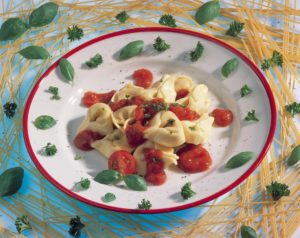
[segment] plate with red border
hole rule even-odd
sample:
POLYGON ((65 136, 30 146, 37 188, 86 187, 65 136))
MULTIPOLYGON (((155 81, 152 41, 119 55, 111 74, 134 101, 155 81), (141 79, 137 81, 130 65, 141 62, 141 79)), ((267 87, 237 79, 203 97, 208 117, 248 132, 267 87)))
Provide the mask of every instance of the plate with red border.
POLYGON ((26 146, 33 161, 42 174, 54 185, 65 193, 87 204, 114 211, 133 213, 157 213, 175 211, 193 207, 213 200, 230 191, 248 177, 262 161, 269 147, 274 135, 276 120, 275 105, 271 90, 264 76, 251 60, 239 51, 224 42, 206 35, 186 30, 160 27, 129 29, 100 36, 77 47, 63 56, 72 64, 75 71, 74 79, 72 84, 62 80, 57 61, 43 74, 34 87, 27 101, 24 113, 24 135, 26 146), (128 83, 132 82, 132 73, 139 68, 147 68, 153 73, 154 81, 158 81, 165 74, 183 74, 191 77, 196 84, 204 83, 208 88, 211 101, 209 111, 218 108, 226 108, 232 111, 234 118, 232 124, 226 127, 213 127, 209 141, 202 146, 210 153, 212 160, 212 166, 206 172, 189 174, 175 169, 166 169, 167 180, 162 186, 153 186, 149 185, 147 191, 134 191, 127 188, 124 184, 108 185, 97 183, 93 179, 98 172, 107 169, 107 159, 94 150, 86 152, 78 150, 73 143, 76 132, 88 109, 82 105, 81 101, 85 91, 92 91, 102 93, 112 90, 118 90, 128 83), (116 60, 120 49, 129 43, 141 39, 144 43, 143 51, 138 55, 127 60, 116 60), (243 151, 251 151, 256 156, 242 166, 234 169, 226 169, 225 165, 230 158, 243 151), (34 124, 35 119, 42 115, 49 115, 55 119, 56 123, 52 128, 45 130, 37 129, 34 124), (225 79, 221 75, 221 69, 225 62, 235 57, 239 63, 237 70, 225 79), (89 69, 84 66, 84 62, 93 57, 97 52, 103 56, 103 63, 95 69, 89 69), (199 61, 193 62, 189 58, 190 53, 195 47, 199 40, 205 49, 199 61), (172 46, 164 52, 155 52, 153 46, 154 40, 159 36, 172 46), (183 199, 181 195, 181 187, 190 181, 195 195, 188 199, 183 199), (41 150, 48 142, 56 145, 57 153, 50 157, 43 154, 41 150), (88 178, 91 182, 88 189, 78 191, 73 187, 82 178, 88 178), (57 87, 61 96, 61 100, 50 100, 51 95, 47 91, 50 86, 57 87), (143 199, 150 200, 152 207, 148 210, 139 209, 138 205, 143 199), (113 193, 117 198, 113 201, 106 204, 103 200, 103 196, 107 193, 113 193), (252 90, 251 94, 241 97, 240 90, 244 85, 248 85, 252 90), (253 109, 259 121, 246 121, 245 118, 253 109), (74 159, 77 154, 82 157, 78 160, 74 159))

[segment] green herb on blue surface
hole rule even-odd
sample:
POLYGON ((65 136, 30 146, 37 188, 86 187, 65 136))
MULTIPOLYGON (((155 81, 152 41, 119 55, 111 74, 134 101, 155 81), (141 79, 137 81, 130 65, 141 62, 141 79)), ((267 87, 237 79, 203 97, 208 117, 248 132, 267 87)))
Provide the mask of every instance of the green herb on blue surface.
POLYGON ((24 169, 20 167, 16 167, 5 170, 0 176, 0 197, 13 195, 14 194, 21 188, 23 182, 24 174, 24 169))
POLYGON ((13 40, 14 40, 20 37, 23 33, 27 31, 28 27, 26 23, 22 20, 19 18, 10 18, 3 22, 2 26, 1 24, 0 33, 0 41, 13 40))
POLYGON ((121 11, 123 12, 118 13, 115 18, 121 23, 124 23, 128 20, 129 16, 126 11, 121 11))
POLYGON ((19 234, 23 232, 22 231, 30 229, 32 229, 31 225, 27 216, 26 215, 22 215, 24 216, 18 217, 16 218, 15 225, 17 230, 19 234))
POLYGON ((76 25, 71 26, 73 27, 68 27, 67 31, 68 37, 69 40, 71 41, 80 40, 84 35, 83 30, 79 27, 76 25))
POLYGON ((76 218, 71 218, 69 223, 70 227, 68 232, 71 236, 75 238, 79 238, 81 234, 81 231, 85 226, 81 221, 79 216, 74 217, 76 218))
POLYGON ((288 186, 285 184, 279 183, 275 181, 276 182, 273 182, 269 185, 266 186, 267 191, 272 197, 274 201, 278 201, 281 197, 285 196, 289 196, 290 195, 290 191, 288 186))
POLYGON ((13 102, 8 102, 3 105, 4 112, 7 118, 11 118, 14 117, 17 107, 17 104, 13 102))
POLYGON ((165 14, 161 16, 159 20, 159 24, 166 26, 173 27, 177 27, 176 22, 173 16, 169 14, 165 14))
POLYGON ((294 102, 293 103, 286 105, 285 106, 285 110, 293 117, 299 113, 300 113, 300 103, 294 102))

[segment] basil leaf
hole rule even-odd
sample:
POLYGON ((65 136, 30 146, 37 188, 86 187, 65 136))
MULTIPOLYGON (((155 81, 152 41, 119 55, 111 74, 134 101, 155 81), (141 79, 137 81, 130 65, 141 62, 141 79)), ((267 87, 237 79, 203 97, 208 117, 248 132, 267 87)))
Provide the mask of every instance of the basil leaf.
POLYGON ((201 25, 207 23, 207 22, 212 20, 218 16, 220 12, 220 4, 218 0, 213 0, 215 1, 210 1, 203 4, 197 11, 195 17, 196 21, 201 25))
POLYGON ((144 41, 140 40, 139 40, 128 43, 125 47, 124 47, 121 49, 119 57, 120 60, 125 60, 133 57, 140 54, 142 52, 144 45, 144 41))
POLYGON ((241 228, 241 237, 244 238, 257 238, 257 236, 256 232, 253 228, 249 226, 244 226, 244 224, 241 228))
POLYGON ((222 75, 227 78, 228 76, 236 70, 239 64, 239 60, 238 62, 237 58, 233 58, 229 60, 223 65, 221 72, 222 70, 222 75))
POLYGON ((293 150, 290 156, 287 161, 287 165, 290 166, 294 165, 295 164, 300 161, 300 145, 297 145, 293 150))
POLYGON ((14 194, 19 190, 22 185, 24 175, 24 171, 23 168, 19 167, 16 167, 8 169, 0 175, 0 195, 1 197, 5 196, 9 196, 14 194))
POLYGON ((126 175, 128 176, 124 176, 124 181, 129 188, 136 191, 146 191, 147 189, 147 185, 145 181, 141 176, 135 175, 126 175))
POLYGON ((56 120, 52 117, 47 115, 42 115, 38 117, 37 117, 34 122, 35 127, 39 129, 46 130, 44 129, 48 129, 52 127, 56 124, 56 120))
POLYGON ((113 201, 117 198, 116 197, 113 193, 106 193, 103 198, 102 197, 103 202, 108 203, 113 201))
POLYGON ((29 46, 19 51, 18 53, 21 54, 24 58, 29 59, 46 59, 50 57, 50 56, 47 50, 40 46, 29 46))
POLYGON ((116 170, 108 169, 109 170, 104 170, 98 173, 94 179, 97 182, 104 184, 111 184, 116 182, 121 179, 121 174, 117 171, 116 170))
POLYGON ((230 169, 239 167, 243 165, 253 158, 255 155, 255 153, 250 151, 245 151, 247 152, 242 152, 234 156, 226 163, 225 167, 230 169))
POLYGON ((52 22, 55 17, 57 14, 58 10, 58 6, 57 4, 52 2, 47 2, 49 3, 46 3, 37 8, 38 9, 33 10, 29 17, 29 24, 34 27, 39 27, 47 25, 52 22))
POLYGON ((20 37, 23 33, 27 31, 27 26, 24 21, 23 21, 19 18, 9 18, 1 25, 0 32, 0 41, 13 40, 14 40, 20 37))
POLYGON ((75 74, 74 69, 72 65, 67 59, 63 58, 59 61, 59 63, 60 71, 67 81, 73 81, 74 77, 75 74))

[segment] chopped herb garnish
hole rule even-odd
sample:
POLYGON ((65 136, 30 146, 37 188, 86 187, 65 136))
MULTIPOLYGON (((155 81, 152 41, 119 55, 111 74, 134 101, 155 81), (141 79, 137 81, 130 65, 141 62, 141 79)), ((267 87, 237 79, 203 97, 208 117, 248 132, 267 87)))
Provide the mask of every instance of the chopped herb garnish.
POLYGON ((46 146, 44 147, 44 151, 45 155, 50 156, 52 156, 56 154, 57 153, 57 149, 55 145, 48 142, 46 146))
POLYGON ((87 178, 81 178, 81 180, 75 184, 78 188, 85 190, 87 190, 90 186, 90 180, 87 178))
POLYGON ((68 27, 67 31, 68 35, 68 38, 70 41, 79 40, 83 37, 84 33, 83 35, 83 30, 76 25, 71 26, 73 27, 68 27))
POLYGON ((119 21, 119 22, 124 23, 128 20, 129 16, 126 11, 121 11, 123 12, 118 13, 115 18, 119 21))
POLYGON ((85 226, 81 221, 79 216, 75 216, 77 217, 70 219, 69 226, 70 224, 70 228, 68 232, 72 237, 79 238, 81 234, 81 231, 85 226))
POLYGON ((246 84, 241 88, 240 93, 241 97, 243 97, 252 93, 253 90, 246 84))
POLYGON ((171 118, 172 119, 168 119, 167 122, 166 126, 172 126, 174 124, 175 120, 171 118))
POLYGON ((288 196, 290 195, 290 191, 288 186, 285 184, 279 183, 275 181, 276 182, 272 182, 271 185, 267 185, 266 187, 267 191, 272 197, 274 201, 278 201, 282 196, 288 196))
POLYGON ((271 66, 271 64, 269 60, 265 59, 264 59, 263 63, 261 65, 261 69, 264 71, 270 68, 271 66))
POLYGON ((293 118, 296 114, 300 113, 300 103, 294 102, 293 103, 286 105, 285 104, 285 109, 293 118))
POLYGON ((138 204, 138 208, 140 209, 149 210, 152 206, 151 202, 148 200, 142 199, 141 203, 138 204))
POLYGON ((181 195, 184 199, 188 199, 195 195, 197 193, 193 191, 191 187, 191 182, 189 182, 185 184, 181 189, 181 195))
POLYGON ((113 193, 106 193, 103 198, 102 197, 103 202, 108 203, 113 201, 117 198, 116 197, 113 193))
POLYGON ((127 99, 130 98, 130 95, 125 95, 126 100, 127 99))
POLYGON ((256 117, 255 113, 256 114, 255 110, 252 110, 248 112, 246 117, 245 118, 246 121, 258 121, 260 120, 256 117))
POLYGON ((165 42, 166 41, 161 38, 162 37, 157 37, 155 40, 154 45, 153 43, 154 50, 155 48, 158 52, 162 52, 170 48, 170 45, 165 42))
POLYGON ((197 45, 195 49, 195 50, 190 52, 190 58, 192 62, 196 62, 202 55, 204 48, 202 44, 201 45, 200 41, 198 41, 197 45))
POLYGON ((103 59, 101 55, 97 53, 96 55, 91 58, 86 62, 84 63, 90 68, 97 68, 103 61, 103 59))
POLYGON ((8 102, 3 105, 5 116, 6 114, 7 118, 12 118, 15 114, 15 112, 17 108, 17 104, 13 102, 13 103, 8 102))
POLYGON ((272 66, 278 66, 282 67, 283 61, 282 53, 281 55, 279 52, 275 50, 274 52, 273 50, 272 58, 270 59, 264 59, 264 61, 261 66, 262 70, 264 70, 264 71, 268 69, 272 66))
POLYGON ((56 100, 62 99, 61 98, 59 95, 59 89, 56 87, 51 86, 48 88, 48 92, 52 94, 52 95, 51 99, 56 100))
POLYGON ((162 15, 159 21, 159 24, 171 27, 176 27, 176 25, 177 27, 176 22, 173 16, 168 14, 163 14, 165 15, 162 15))
POLYGON ((239 22, 237 21, 233 21, 230 25, 229 29, 227 30, 226 35, 229 35, 235 37, 242 31, 244 27, 244 23, 239 22))
POLYGON ((82 159, 82 156, 78 154, 76 154, 74 158, 75 160, 79 160, 82 159))
POLYGON ((196 131, 196 126, 191 127, 193 126, 189 127, 190 130, 192 131, 196 131))
POLYGON ((26 215, 22 215, 24 216, 18 217, 16 218, 15 225, 18 232, 19 233, 20 233, 25 230, 32 229, 32 228, 27 216, 26 215))

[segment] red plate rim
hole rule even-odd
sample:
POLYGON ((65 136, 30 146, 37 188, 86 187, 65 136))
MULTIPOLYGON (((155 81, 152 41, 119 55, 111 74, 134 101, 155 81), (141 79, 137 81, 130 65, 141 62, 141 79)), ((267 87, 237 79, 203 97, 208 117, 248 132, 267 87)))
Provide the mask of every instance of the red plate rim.
POLYGON ((43 167, 39 162, 31 146, 28 131, 28 119, 30 107, 35 94, 38 89, 41 82, 49 73, 57 67, 59 60, 52 64, 43 74, 37 82, 31 92, 26 103, 23 118, 23 131, 25 143, 30 156, 35 165, 45 178, 56 187, 68 195, 82 202, 96 207, 119 212, 142 214, 150 214, 172 212, 194 207, 195 206, 200 205, 215 199, 228 192, 245 180, 258 166, 261 162, 266 154, 271 144, 275 132, 276 124, 276 108, 274 98, 270 87, 266 79, 258 67, 244 54, 223 41, 207 35, 189 30, 163 27, 147 27, 143 28, 136 28, 119 31, 103 35, 88 41, 78 46, 61 57, 63 58, 67 58, 82 49, 100 41, 121 35, 140 32, 172 32, 190 35, 210 41, 230 51, 244 61, 255 73, 260 80, 268 96, 271 113, 271 124, 268 136, 264 146, 258 157, 250 168, 246 172, 230 185, 215 193, 205 198, 188 204, 167 208, 146 210, 130 209, 115 207, 92 201, 81 196, 73 192, 56 181, 43 167))

